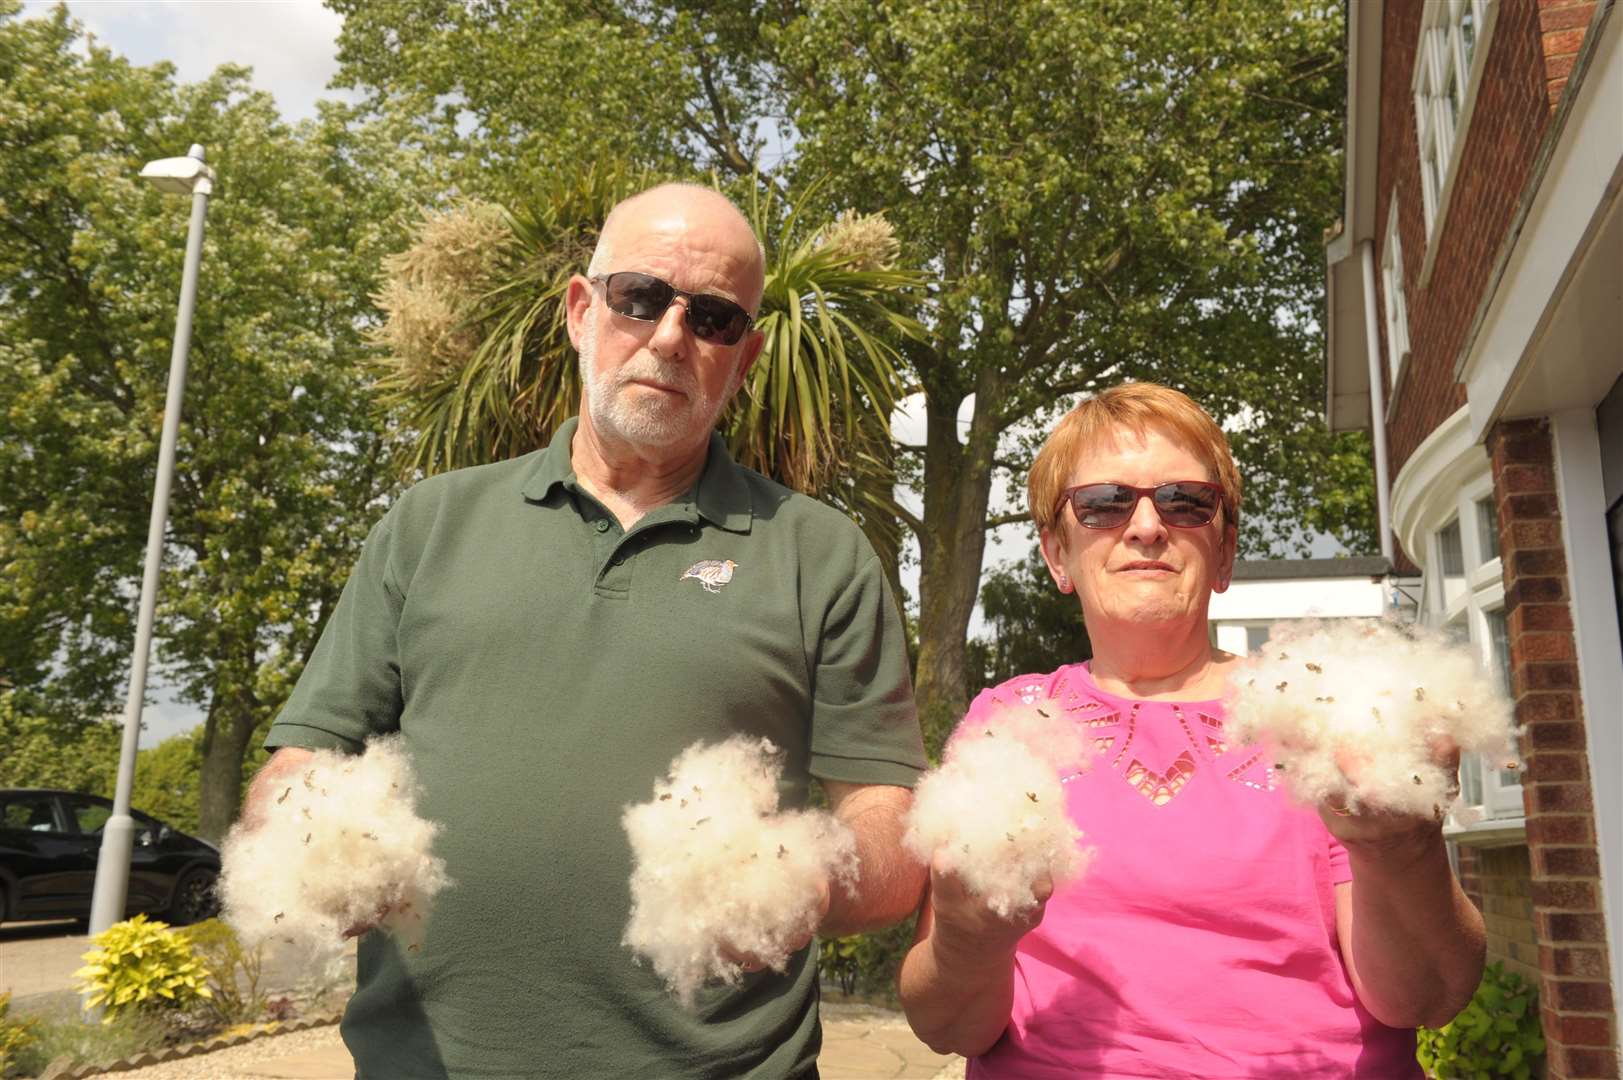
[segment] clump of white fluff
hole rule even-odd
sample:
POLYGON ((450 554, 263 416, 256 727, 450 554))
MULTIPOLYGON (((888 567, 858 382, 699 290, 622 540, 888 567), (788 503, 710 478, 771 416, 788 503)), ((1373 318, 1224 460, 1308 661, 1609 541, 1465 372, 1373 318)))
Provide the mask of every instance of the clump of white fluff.
POLYGON ((1082 875, 1091 852, 1081 846, 1082 833, 1068 817, 1060 770, 1082 770, 1092 760, 1079 726, 1047 705, 1031 704, 1002 707, 987 724, 960 731, 947 746, 943 765, 925 776, 916 787, 904 843, 919 859, 928 862, 940 851, 944 868, 958 874, 970 890, 1001 916, 1031 909, 1037 902, 1035 886, 1045 875, 1057 887, 1082 875))
POLYGON ((854 889, 858 870, 855 835, 824 811, 777 811, 782 755, 768 739, 736 736, 716 744, 696 743, 675 759, 667 778, 656 782, 651 801, 626 808, 623 818, 634 860, 631 882, 632 910, 622 943, 647 960, 683 1003, 691 1006, 696 990, 709 979, 736 984, 744 970, 725 953, 750 954, 778 972, 787 969, 791 949, 815 929, 823 883, 854 889))
POLYGON ((416 816, 417 783, 399 737, 372 740, 362 756, 318 751, 304 768, 281 782, 266 801, 263 821, 234 827, 223 845, 220 895, 224 916, 247 945, 268 942, 301 950, 314 959, 329 958, 341 949, 346 929, 372 923, 396 936, 409 950, 420 946, 424 922, 436 894, 449 884, 443 861, 430 853, 439 826, 416 816))
POLYGON ((1267 744, 1292 796, 1300 801, 1428 816, 1448 807, 1456 794, 1454 775, 1431 759, 1432 748, 1450 740, 1463 751, 1481 753, 1498 762, 1512 762, 1516 754, 1511 705, 1468 650, 1436 632, 1387 620, 1340 620, 1308 623, 1278 630, 1230 684, 1228 733, 1234 742, 1267 744))

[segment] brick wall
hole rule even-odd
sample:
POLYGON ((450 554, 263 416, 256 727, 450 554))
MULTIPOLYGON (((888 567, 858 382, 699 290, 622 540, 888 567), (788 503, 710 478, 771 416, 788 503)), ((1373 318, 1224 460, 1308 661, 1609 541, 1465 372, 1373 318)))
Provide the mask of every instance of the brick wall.
MULTIPOLYGON (((1385 5, 1376 205, 1378 266, 1391 199, 1396 196, 1412 350, 1388 407, 1390 466, 1394 478, 1420 442, 1465 403, 1465 390, 1454 378, 1455 367, 1520 201, 1551 116, 1539 0, 1500 0, 1470 120, 1455 168, 1449 207, 1433 242, 1438 246, 1426 286, 1419 284, 1427 243, 1412 86, 1424 5, 1422 0, 1395 0, 1385 5)), ((1389 387, 1391 357, 1382 320, 1383 358, 1389 387)))
MULTIPOLYGON (((1517 720, 1525 726, 1523 749, 1527 770, 1523 780, 1533 921, 1539 952, 1540 997, 1552 1080, 1616 1080, 1618 1075, 1616 1010, 1606 955, 1607 930, 1601 904, 1601 877, 1595 836, 1583 700, 1580 693, 1559 502, 1555 487, 1553 447, 1546 419, 1502 421, 1490 429, 1486 445, 1492 461, 1517 720)), ((1474 868, 1479 895, 1491 896, 1480 852, 1474 868)))
POLYGON ((1529 850, 1524 845, 1506 847, 1480 848, 1462 847, 1460 851, 1461 879, 1467 893, 1482 912, 1487 932, 1487 957, 1489 961, 1501 961, 1507 970, 1516 972, 1537 986, 1540 976, 1529 850))
POLYGON ((1545 73, 1548 105, 1552 113, 1559 103, 1597 6, 1596 0, 1540 0, 1537 13, 1546 68, 1545 73))

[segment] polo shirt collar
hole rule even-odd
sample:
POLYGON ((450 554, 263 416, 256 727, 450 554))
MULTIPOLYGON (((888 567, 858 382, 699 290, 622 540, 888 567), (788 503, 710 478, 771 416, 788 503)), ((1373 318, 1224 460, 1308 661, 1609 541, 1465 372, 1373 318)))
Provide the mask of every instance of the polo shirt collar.
MULTIPOLYGON (((728 452, 725 441, 718 433, 711 434, 706 463, 695 489, 685 501, 691 501, 699 516, 719 527, 733 532, 749 533, 753 517, 753 502, 747 480, 728 452)), ((558 428, 551 441, 527 473, 522 488, 523 497, 534 502, 543 502, 559 485, 574 491, 577 483, 571 460, 572 440, 578 426, 578 417, 571 417, 558 428)))

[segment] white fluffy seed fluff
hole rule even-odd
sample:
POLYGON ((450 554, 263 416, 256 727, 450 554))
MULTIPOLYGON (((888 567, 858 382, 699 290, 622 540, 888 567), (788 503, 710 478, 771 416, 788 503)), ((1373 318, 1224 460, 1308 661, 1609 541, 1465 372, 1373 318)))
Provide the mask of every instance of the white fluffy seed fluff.
POLYGON ((723 953, 750 954, 777 971, 786 970, 792 947, 814 929, 823 883, 853 890, 858 873, 855 837, 848 828, 824 811, 778 811, 782 755, 768 739, 736 736, 715 744, 695 743, 675 760, 667 778, 657 781, 651 801, 626 808, 623 818, 634 861, 630 885, 633 909, 622 942, 647 961, 685 1005, 691 1006, 696 992, 708 979, 736 985, 744 970, 723 953))
POLYGON ((223 844, 220 889, 223 914, 246 944, 267 943, 300 951, 314 961, 330 958, 342 948, 344 930, 360 924, 377 924, 410 949, 418 948, 434 896, 449 884, 443 861, 430 852, 439 826, 415 815, 418 786, 399 736, 374 739, 360 756, 320 750, 303 769, 279 783, 266 803, 264 820, 252 829, 235 826, 223 844))
POLYGON ((1493 677, 1482 671, 1469 650, 1434 631, 1386 620, 1338 620, 1281 627, 1230 683, 1228 732, 1234 742, 1267 744, 1293 798, 1309 805, 1327 800, 1354 810, 1364 807, 1423 816, 1448 806, 1455 796, 1454 776, 1431 759, 1432 749, 1450 740, 1463 751, 1481 753, 1500 765, 1514 762, 1516 756, 1512 709, 1493 677))
POLYGON ((1081 847, 1082 833, 1068 817, 1060 770, 1076 772, 1092 762, 1081 728, 1045 703, 1001 707, 989 721, 961 729, 948 745, 942 766, 926 775, 917 786, 904 842, 916 856, 927 863, 940 851, 944 868, 959 874, 967 888, 1003 917, 1036 905, 1035 885, 1046 875, 1056 887, 1080 877, 1092 852, 1081 847))

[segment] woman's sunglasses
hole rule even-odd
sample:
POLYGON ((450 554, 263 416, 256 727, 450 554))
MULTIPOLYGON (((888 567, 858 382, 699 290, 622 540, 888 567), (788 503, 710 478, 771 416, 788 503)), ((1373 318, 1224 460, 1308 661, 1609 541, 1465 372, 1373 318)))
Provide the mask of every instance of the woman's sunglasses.
POLYGON ((1202 481, 1176 481, 1145 488, 1110 482, 1079 485, 1062 490, 1058 511, 1069 501, 1079 525, 1087 528, 1112 529, 1125 524, 1135 512, 1139 499, 1148 496, 1161 520, 1170 527, 1193 529, 1210 524, 1224 503, 1223 490, 1218 484, 1202 481))
POLYGON ((593 284, 603 284, 607 306, 616 313, 638 321, 657 321, 677 297, 684 299, 684 317, 687 325, 698 339, 730 346, 740 341, 752 322, 752 316, 734 301, 711 294, 697 294, 681 291, 662 279, 643 273, 626 271, 591 277, 593 284))

